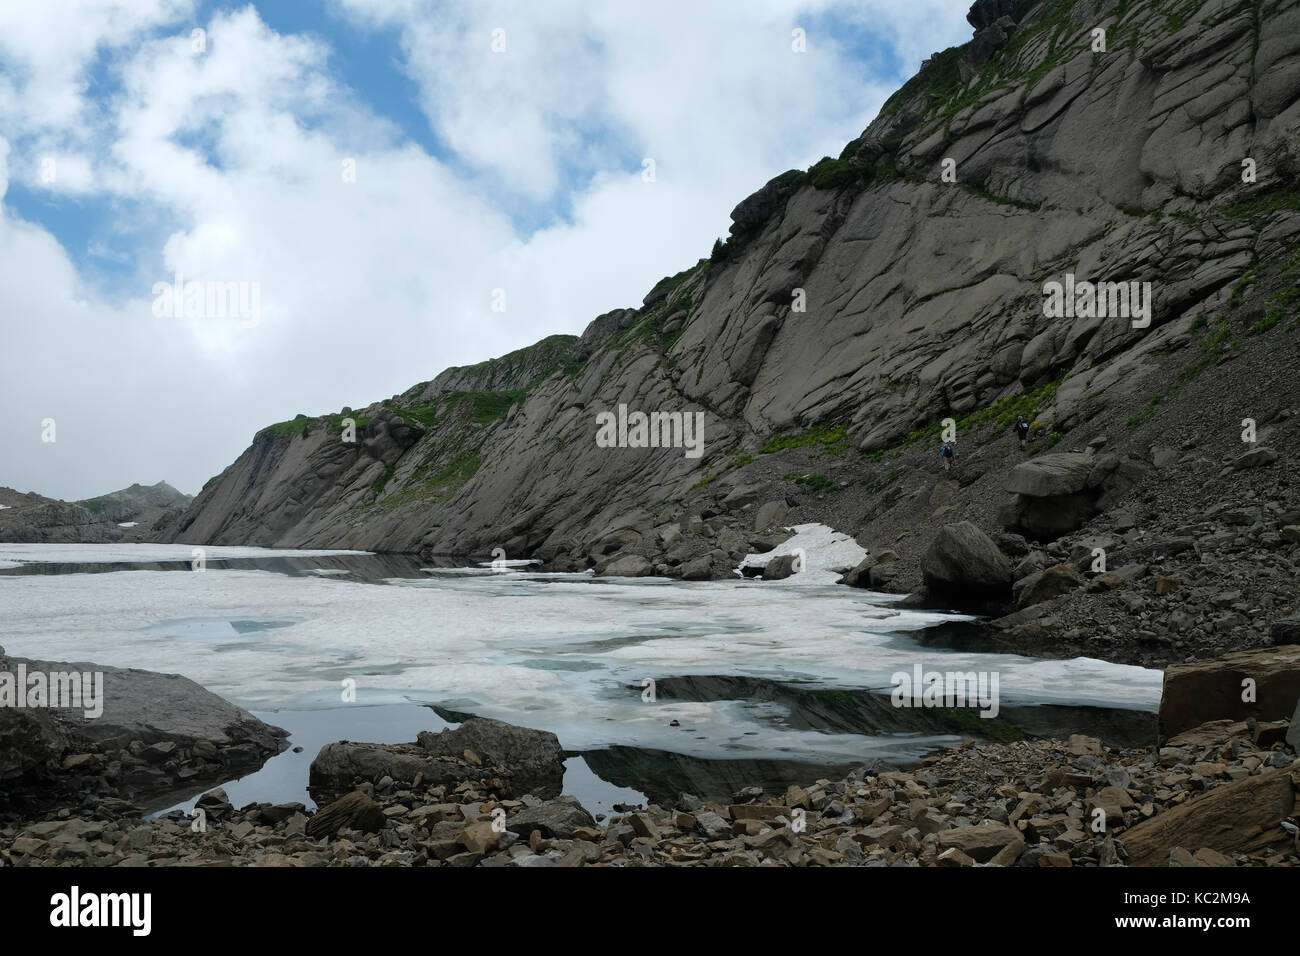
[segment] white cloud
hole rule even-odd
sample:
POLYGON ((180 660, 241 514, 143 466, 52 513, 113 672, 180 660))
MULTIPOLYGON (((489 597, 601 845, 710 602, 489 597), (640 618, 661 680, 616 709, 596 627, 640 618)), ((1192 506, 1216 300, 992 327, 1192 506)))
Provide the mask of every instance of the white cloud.
POLYGON ((90 286, 51 234, 4 209, 0 227, 0 282, 7 292, 0 359, 0 398, 5 406, 0 483, 72 498, 164 478, 191 493, 242 450, 258 427, 299 412, 319 413, 384 398, 444 369, 504 353, 555 332, 579 332, 598 312, 636 303, 655 280, 695 262, 727 228, 729 208, 775 173, 835 152, 864 126, 895 82, 874 78, 836 38, 810 29, 808 54, 790 52, 789 29, 827 12, 858 18, 913 61, 970 33, 948 4, 921 0, 900 12, 882 0, 849 6, 831 2, 661 3, 651 7, 586 3, 434 5, 408 0, 345 6, 358 22, 395 27, 437 138, 455 150, 448 163, 425 152, 334 77, 325 29, 309 37, 276 34, 251 6, 219 13, 207 24, 207 51, 191 51, 188 1, 84 4, 72 19, 85 33, 51 38, 43 4, 7 5, 0 14, 0 65, 18 78, 0 81, 0 157, 0 181, 31 178, 42 149, 57 155, 62 189, 146 210, 169 226, 155 244, 139 247, 134 237, 97 236, 89 245, 100 259, 129 262, 130 293, 113 297, 90 286), (260 283, 261 324, 244 329, 237 320, 155 318, 152 287, 180 272, 188 279, 260 283), (86 86, 86 70, 108 48, 121 89, 107 99, 86 86), (533 235, 516 231, 518 209, 549 210, 564 212, 533 235), (58 420, 58 443, 40 443, 40 419, 58 420), (491 29, 506 29, 507 54, 491 53, 491 29), (507 289, 509 311, 491 312, 492 289, 507 289), (656 159, 657 182, 641 181, 641 157, 656 159), (946 42, 927 42, 937 21, 954 35, 946 42), (356 161, 356 182, 342 182, 341 163, 356 161))

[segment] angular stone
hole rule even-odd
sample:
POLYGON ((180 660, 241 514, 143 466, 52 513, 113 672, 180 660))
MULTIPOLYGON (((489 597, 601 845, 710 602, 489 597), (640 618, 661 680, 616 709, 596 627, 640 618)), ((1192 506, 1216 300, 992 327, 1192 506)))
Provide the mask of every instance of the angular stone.
POLYGON ((1119 838, 1127 851, 1131 866, 1163 866, 1173 848, 1193 846, 1207 848, 1221 853, 1250 852, 1290 838, 1279 824, 1293 813, 1295 802, 1296 777, 1300 772, 1274 769, 1216 788, 1201 796, 1162 812, 1129 828, 1119 838))
POLYGON ((1017 831, 1007 826, 999 824, 980 824, 982 825, 964 826, 940 832, 937 836, 939 846, 943 848, 957 848, 978 862, 985 862, 996 856, 998 852, 1022 839, 1017 831))
POLYGON ((1290 717, 1300 696, 1300 645, 1285 645, 1234 652, 1218 658, 1168 666, 1165 672, 1158 721, 1158 737, 1162 745, 1173 736, 1211 721, 1256 719, 1262 721, 1282 720, 1290 717), (1256 700, 1252 703, 1242 702, 1243 681, 1248 678, 1255 682, 1256 700))

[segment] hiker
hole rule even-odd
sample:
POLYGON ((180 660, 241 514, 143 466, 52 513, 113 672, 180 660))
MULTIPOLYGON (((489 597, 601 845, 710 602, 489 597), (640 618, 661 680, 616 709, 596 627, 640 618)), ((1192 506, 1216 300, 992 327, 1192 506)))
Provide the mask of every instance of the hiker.
POLYGON ((1019 441, 1019 446, 1021 450, 1027 449, 1027 439, 1030 429, 1030 425, 1023 416, 1017 416, 1017 420, 1015 426, 1015 431, 1019 441))
POLYGON ((943 468, 946 472, 950 468, 951 462, 954 457, 954 452, 950 444, 945 443, 941 448, 940 453, 941 459, 943 463, 943 468))

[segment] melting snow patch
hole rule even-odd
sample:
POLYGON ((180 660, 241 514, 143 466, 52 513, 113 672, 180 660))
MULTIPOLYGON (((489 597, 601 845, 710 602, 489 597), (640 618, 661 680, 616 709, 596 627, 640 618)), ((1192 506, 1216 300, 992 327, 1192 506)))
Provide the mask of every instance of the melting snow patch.
POLYGON ((133 528, 137 526, 138 522, 119 522, 117 526, 124 528, 133 528))
POLYGON ((747 555, 736 570, 737 574, 743 574, 742 569, 749 567, 765 567, 772 558, 799 552, 803 553, 803 570, 787 578, 770 584, 822 585, 835 583, 844 572, 856 566, 867 556, 867 552, 852 537, 821 524, 813 523, 793 526, 788 529, 796 532, 793 536, 768 553, 747 555))

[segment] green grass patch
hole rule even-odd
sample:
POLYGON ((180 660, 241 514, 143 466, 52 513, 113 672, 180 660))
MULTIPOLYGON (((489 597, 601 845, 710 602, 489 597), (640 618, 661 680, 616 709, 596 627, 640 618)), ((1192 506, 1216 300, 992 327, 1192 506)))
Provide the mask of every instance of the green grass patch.
POLYGON ((1300 188, 1290 182, 1262 190, 1256 196, 1218 207, 1212 211, 1217 215, 1236 220, 1259 224, 1276 212, 1284 210, 1300 211, 1300 188))
POLYGON ((1252 327, 1251 332, 1254 334, 1261 334, 1270 330, 1280 323, 1285 314, 1284 310, 1280 307, 1276 307, 1271 309, 1252 327))
POLYGON ((691 486, 691 490, 700 489, 706 487, 716 480, 718 476, 718 473, 707 473, 701 479, 691 486))
POLYGON ((999 205, 1013 207, 1028 211, 1038 211, 1042 205, 1038 203, 1030 203, 996 195, 981 187, 970 185, 962 185, 964 189, 969 193, 985 200, 999 205))
POLYGON ((802 474, 791 472, 784 475, 785 479, 793 482, 815 492, 830 492, 838 489, 837 484, 826 476, 821 474, 802 474))
POLYGON ((431 475, 428 468, 422 467, 415 472, 402 490, 382 500, 379 505, 386 511, 392 511, 404 505, 415 502, 425 505, 440 504, 450 499, 467 483, 474 477, 481 464, 480 456, 475 451, 464 451, 431 475))
POLYGON ((992 425, 995 431, 1008 430, 1014 425, 1018 417, 1022 416, 1031 423, 1035 423, 1037 413, 1052 401, 1064 378, 1064 374, 1055 381, 1035 389, 1027 390, 1003 399, 989 407, 957 420, 957 428, 959 436, 984 425, 992 425))
POLYGON ((828 155, 808 169, 809 182, 815 189, 822 190, 836 189, 863 183, 869 177, 866 169, 847 160, 833 159, 828 155))
POLYGON ((800 433, 770 437, 760 450, 760 454, 770 454, 792 448, 815 446, 820 446, 833 454, 841 454, 847 450, 847 424, 815 426, 800 433))
POLYGON ((258 437, 265 436, 290 441, 296 437, 307 437, 317 422, 300 413, 294 419, 268 426, 257 433, 258 437))
POLYGON ((413 420, 426 428, 433 426, 438 418, 438 406, 434 405, 403 408, 397 413, 403 418, 413 420))
POLYGON ((377 496, 381 494, 393 476, 395 471, 394 466, 388 466, 378 479, 372 484, 372 489, 377 496))
POLYGON ((1186 367, 1181 374, 1181 378, 1184 383, 1189 383, 1218 361, 1223 344, 1227 341, 1231 328, 1227 316, 1220 315, 1215 318, 1212 326, 1201 342, 1197 358, 1186 367))

